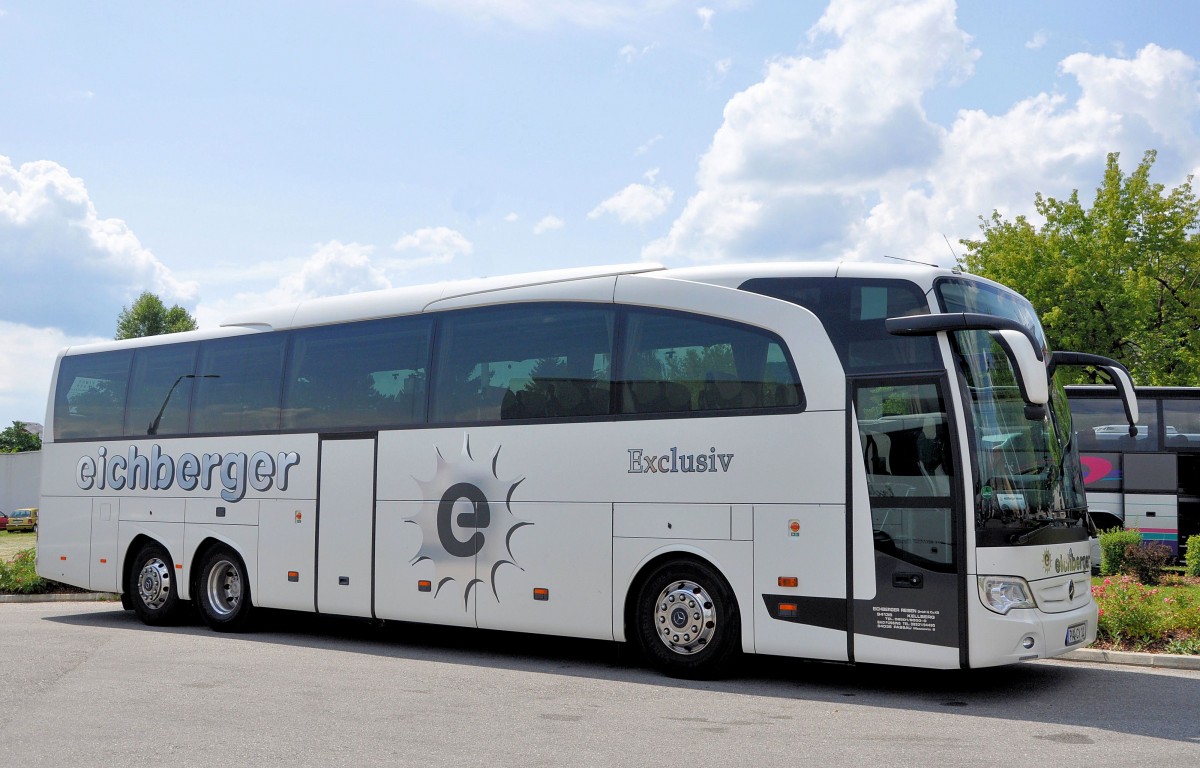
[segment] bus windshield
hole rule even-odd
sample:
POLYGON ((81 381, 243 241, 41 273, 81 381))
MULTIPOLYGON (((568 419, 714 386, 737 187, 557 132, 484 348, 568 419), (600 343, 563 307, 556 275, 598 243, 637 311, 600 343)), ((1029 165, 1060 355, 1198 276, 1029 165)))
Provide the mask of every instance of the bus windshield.
MULTIPOLYGON (((1013 369, 1006 353, 987 331, 964 331, 953 334, 960 372, 966 383, 974 464, 974 504, 978 543, 982 546, 1038 544, 1087 538, 1086 513, 1081 467, 1076 449, 1064 389, 1053 381, 1050 400, 1041 418, 1028 418, 1013 369)), ((1044 334, 1033 307, 1020 296, 991 285, 952 278, 938 282, 937 291, 945 312, 976 312, 1012 318, 1030 330, 1045 351, 1044 334)))

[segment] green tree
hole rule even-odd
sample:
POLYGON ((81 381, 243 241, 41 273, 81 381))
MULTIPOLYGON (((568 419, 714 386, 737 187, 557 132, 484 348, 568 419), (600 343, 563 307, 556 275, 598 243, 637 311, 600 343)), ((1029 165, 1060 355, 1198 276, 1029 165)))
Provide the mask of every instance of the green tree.
POLYGON ((24 422, 14 421, 11 426, 0 432, 0 453, 14 453, 30 451, 36 451, 41 449, 41 440, 39 436, 29 431, 24 422))
POLYGON ((115 339, 127 339, 194 330, 198 327, 194 318, 182 307, 175 305, 167 309, 161 299, 147 290, 141 294, 131 307, 122 309, 118 317, 115 339))
MULTIPOLYGON (((1027 296, 1041 315, 1051 347, 1110 356, 1126 364, 1139 384, 1200 385, 1200 242, 1195 235, 1200 225, 1200 207, 1191 187, 1192 177, 1168 192, 1163 185, 1149 181, 1157 153, 1148 150, 1131 175, 1121 172, 1118 153, 1108 154, 1103 180, 1089 209, 1082 206, 1077 189, 1065 200, 1035 195, 1036 212, 1046 221, 1038 228, 1021 215, 1009 222, 997 212, 981 220, 982 239, 961 241, 968 249, 959 263, 969 271, 1002 282, 1027 296)), ((1065 375, 1083 377, 1067 369, 1065 375)))

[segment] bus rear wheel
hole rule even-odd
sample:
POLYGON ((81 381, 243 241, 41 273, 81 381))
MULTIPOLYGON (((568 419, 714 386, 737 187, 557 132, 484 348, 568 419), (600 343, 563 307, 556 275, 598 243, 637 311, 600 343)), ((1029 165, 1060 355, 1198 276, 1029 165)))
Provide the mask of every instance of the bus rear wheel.
POLYGON ((671 561, 654 570, 642 583, 635 608, 635 635, 644 654, 651 664, 670 676, 693 679, 707 679, 721 674, 736 654, 740 645, 740 621, 735 599, 724 579, 716 570, 704 563, 688 561, 671 561))
POLYGON ((182 607, 170 555, 164 547, 156 542, 146 544, 140 549, 131 566, 130 572, 130 597, 133 609, 143 623, 153 626, 163 626, 173 624, 178 620, 182 607))
POLYGON ((209 627, 216 631, 233 632, 245 629, 252 613, 249 584, 246 569, 240 557, 225 548, 217 548, 208 553, 203 560, 200 568, 196 592, 196 601, 202 616, 209 627))

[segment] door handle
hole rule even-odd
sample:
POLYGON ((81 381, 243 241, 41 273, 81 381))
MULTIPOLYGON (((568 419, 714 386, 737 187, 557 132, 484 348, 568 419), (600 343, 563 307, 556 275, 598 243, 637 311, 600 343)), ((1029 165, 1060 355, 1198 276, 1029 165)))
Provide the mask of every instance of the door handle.
POLYGON ((923 588, 923 578, 922 574, 916 573, 893 573, 893 587, 898 588, 920 589, 923 588))

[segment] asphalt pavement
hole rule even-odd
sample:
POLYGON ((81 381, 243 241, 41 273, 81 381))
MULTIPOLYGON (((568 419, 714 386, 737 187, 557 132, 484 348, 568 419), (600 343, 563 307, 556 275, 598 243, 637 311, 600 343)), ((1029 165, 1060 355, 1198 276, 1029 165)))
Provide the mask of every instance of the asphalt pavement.
POLYGON ((0 683, 0 709, 10 724, 19 716, 22 726, 5 729, 0 764, 17 766, 264 765, 298 766, 383 765, 460 766, 554 765, 789 766, 1038 766, 1073 764, 1113 766, 1194 766, 1200 763, 1200 671, 1043 660, 999 669, 940 672, 863 665, 851 667, 766 657, 747 657, 726 680, 698 683, 662 678, 617 644, 394 623, 379 627, 366 622, 291 614, 269 614, 261 630, 241 635, 218 635, 197 622, 174 628, 147 628, 115 602, 0 604, 0 646, 11 650, 0 683))

